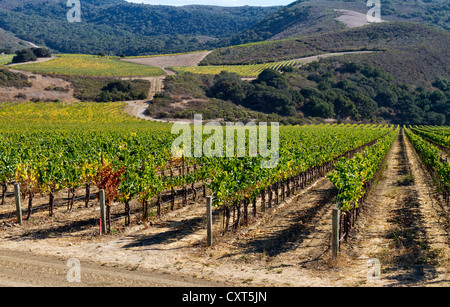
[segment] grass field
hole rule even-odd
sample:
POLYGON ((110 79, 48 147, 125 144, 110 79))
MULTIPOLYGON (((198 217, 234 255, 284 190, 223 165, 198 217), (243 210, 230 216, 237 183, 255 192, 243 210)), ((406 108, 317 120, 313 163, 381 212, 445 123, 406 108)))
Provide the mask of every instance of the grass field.
POLYGON ((40 63, 33 63, 14 66, 17 69, 39 73, 62 74, 69 75, 100 76, 130 77, 149 76, 164 75, 164 71, 159 68, 121 61, 117 58, 93 56, 89 55, 72 55, 67 54, 63 55, 59 55, 54 59, 40 63))

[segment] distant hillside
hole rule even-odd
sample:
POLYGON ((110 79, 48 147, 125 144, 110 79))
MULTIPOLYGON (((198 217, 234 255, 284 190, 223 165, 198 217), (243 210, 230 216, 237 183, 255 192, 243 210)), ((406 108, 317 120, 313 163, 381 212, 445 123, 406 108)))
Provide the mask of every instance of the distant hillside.
POLYGON ((249 44, 218 49, 209 54, 201 63, 201 65, 217 65, 250 64, 288 60, 318 54, 334 52, 364 50, 376 50, 381 51, 370 55, 353 55, 351 59, 360 59, 367 64, 379 65, 401 81, 410 84, 419 84, 428 82, 437 77, 449 77, 448 65, 450 58, 448 47, 450 43, 450 33, 431 27, 414 23, 394 22, 373 24, 367 26, 291 39, 249 44))
POLYGON ((108 1, 104 0, 82 0, 81 23, 69 23, 66 18, 67 10, 66 1, 50 0, 28 0, 22 1, 0 0, 0 27, 27 41, 46 46, 56 51, 64 53, 85 53, 92 54, 102 52, 115 55, 132 55, 166 53, 172 53, 203 49, 206 49, 205 42, 229 35, 243 30, 269 14, 275 11, 281 7, 234 7, 192 6, 177 7, 167 6, 155 6, 131 3, 121 0, 108 1))
POLYGON ((324 62, 314 62, 298 68, 287 67, 282 73, 269 69, 262 71, 257 78, 250 82, 241 79, 239 75, 224 71, 214 76, 185 73, 167 77, 165 85, 165 92, 157 95, 149 106, 148 113, 152 116, 160 118, 185 118, 190 119, 196 114, 202 114, 206 119, 223 118, 228 121, 248 120, 277 121, 284 124, 299 124, 332 118, 343 121, 372 122, 387 122, 401 124, 420 124, 439 125, 450 124, 450 79, 438 78, 427 88, 421 86, 415 87, 400 83, 391 75, 378 67, 350 62, 339 62, 338 57, 333 57, 324 62))
MULTIPOLYGON (((298 0, 266 17, 243 31, 221 41, 218 45, 225 46, 242 44, 267 40, 271 40, 296 37, 318 33, 322 33, 339 30, 345 28, 344 24, 335 19, 340 16, 339 9, 350 10, 365 14, 368 12, 367 1, 359 0, 350 1, 334 0, 298 0)), ((446 0, 429 0, 425 1, 415 0, 410 1, 396 0, 390 0, 388 1, 381 1, 381 11, 382 19, 389 21, 406 21, 422 23, 442 28, 446 30, 450 30, 449 16, 450 8, 450 3, 446 0)))
MULTIPOLYGON (((103 52, 113 55, 128 55, 163 54, 202 50, 208 50, 247 43, 291 38, 314 34, 335 32, 343 29, 347 26, 336 19, 342 14, 336 10, 348 10, 366 14, 368 10, 365 0, 298 0, 287 6, 259 7, 223 7, 199 5, 192 5, 179 7, 130 3, 123 0, 82 0, 82 23, 69 23, 66 19, 67 8, 66 1, 56 0, 0 0, 0 27, 19 38, 64 53, 85 53, 92 54, 103 52)), ((447 0, 406 1, 400 0, 382 1, 382 18, 388 21, 410 21, 434 26, 448 31, 450 5, 447 0)), ((3 41, 11 41, 8 37, 3 41)))
POLYGON ((318 3, 313 2, 301 3, 301 1, 297 1, 269 15, 247 29, 228 38, 223 39, 220 44, 224 46, 237 45, 247 43, 307 35, 319 32, 326 32, 344 28, 344 25, 339 23, 334 19, 340 15, 331 9, 324 8, 318 3))
POLYGON ((11 49, 12 51, 16 50, 30 47, 30 44, 25 41, 22 40, 9 33, 3 29, 0 28, 0 49, 11 49))

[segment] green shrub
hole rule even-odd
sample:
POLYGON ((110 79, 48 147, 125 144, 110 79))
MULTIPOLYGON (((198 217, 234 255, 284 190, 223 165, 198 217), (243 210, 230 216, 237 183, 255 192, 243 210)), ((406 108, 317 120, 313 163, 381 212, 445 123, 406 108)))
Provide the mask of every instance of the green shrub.
POLYGON ((36 55, 35 55, 31 49, 24 49, 16 52, 16 56, 13 57, 12 62, 13 63, 21 63, 33 61, 36 61, 37 59, 36 55))

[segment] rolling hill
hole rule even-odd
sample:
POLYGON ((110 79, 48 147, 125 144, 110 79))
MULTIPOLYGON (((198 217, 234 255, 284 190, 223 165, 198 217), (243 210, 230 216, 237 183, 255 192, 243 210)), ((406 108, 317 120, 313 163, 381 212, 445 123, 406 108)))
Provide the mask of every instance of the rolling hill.
POLYGON ((450 34, 446 31, 433 27, 415 23, 399 22, 388 22, 331 32, 282 40, 253 43, 217 49, 210 53, 200 64, 205 65, 231 65, 254 64, 287 60, 325 53, 365 50, 379 51, 372 54, 346 56, 351 57, 353 61, 360 61, 365 63, 378 65, 390 73, 402 82, 414 85, 429 83, 437 77, 449 78, 448 64, 450 60, 450 55, 447 47, 450 43, 450 34))
POLYGON ((46 46, 58 52, 65 53, 76 53, 95 54, 101 52, 113 55, 132 55, 182 52, 203 49, 207 46, 206 42, 238 32, 243 30, 268 14, 275 11, 280 7, 229 7, 199 6, 186 6, 180 7, 147 5, 131 3, 121 0, 83 0, 81 9, 82 19, 80 23, 69 23, 66 18, 68 9, 65 1, 47 0, 26 0, 21 2, 6 0, 0 0, 0 27, 12 33, 16 36, 39 45, 46 46))
MULTIPOLYGON (((366 5, 366 1, 318 0, 298 0, 265 17, 255 24, 241 32, 224 39, 217 46, 228 46, 268 40, 273 40, 303 36, 318 33, 322 33, 334 31, 345 28, 346 24, 336 19, 343 13, 338 10, 348 10, 366 15, 369 9, 366 5)), ((444 0, 433 0, 425 1, 415 0, 411 1, 392 0, 381 2, 381 16, 383 20, 394 21, 416 22, 441 28, 446 30, 450 29, 448 14, 450 10, 450 4, 444 0)))
MULTIPOLYGON (((129 56, 178 53, 196 50, 206 50, 202 56, 201 67, 185 67, 181 63, 167 64, 156 65, 162 58, 135 58, 123 60, 161 67, 166 74, 169 65, 179 74, 166 78, 166 91, 153 100, 153 115, 170 114, 175 117, 186 117, 197 111, 209 113, 208 117, 248 119, 269 117, 287 123, 301 123, 310 118, 337 118, 341 120, 388 121, 419 124, 446 123, 450 120, 448 96, 450 34, 448 30, 448 4, 442 0, 412 1, 405 4, 398 0, 383 1, 382 12, 383 23, 368 24, 365 18, 368 9, 365 1, 300 0, 282 8, 191 6, 176 7, 133 4, 120 0, 83 0, 82 23, 69 23, 65 18, 67 7, 56 0, 26 0, 20 3, 10 0, 0 0, 0 24, 11 37, 16 37, 49 47, 56 52, 129 56), (326 54, 334 56, 308 65, 297 59, 326 54), (252 82, 242 81, 243 76, 252 77, 252 82), (177 106, 182 109, 174 111, 172 106, 177 106)), ((63 73, 69 71, 69 79, 83 88, 87 85, 79 81, 85 76, 91 76, 87 83, 92 89, 112 80, 98 82, 88 66, 86 72, 74 73, 72 63, 77 62, 66 56, 66 63, 70 64, 61 71, 57 60, 27 67, 34 71, 63 73)), ((125 64, 116 57, 113 64, 125 64)), ((114 77, 109 71, 102 78, 114 77)), ((111 61, 93 57, 92 61, 111 61)), ((140 65, 140 69, 147 70, 151 68, 140 65)))
MULTIPOLYGON (((66 19, 67 7, 65 1, 53 0, 0 0, 0 27, 16 37, 42 46, 46 46, 57 52, 71 53, 95 54, 102 52, 112 55, 125 55, 130 56, 152 54, 163 54, 212 49, 254 42, 276 40, 337 31, 344 29, 347 25, 337 19, 343 14, 337 10, 348 10, 361 14, 367 14, 366 1, 314 0, 298 0, 287 6, 259 7, 223 7, 199 5, 188 5, 179 7, 130 3, 123 0, 82 0, 82 23, 69 23, 66 19)), ((382 18, 388 21, 407 21, 431 25, 449 31, 448 13, 450 4, 445 0, 411 1, 390 0, 382 3, 382 18)))
POLYGON ((0 50, 3 49, 8 49, 15 50, 32 47, 31 46, 28 42, 27 42, 16 37, 12 34, 8 32, 1 28, 0 29, 0 50))

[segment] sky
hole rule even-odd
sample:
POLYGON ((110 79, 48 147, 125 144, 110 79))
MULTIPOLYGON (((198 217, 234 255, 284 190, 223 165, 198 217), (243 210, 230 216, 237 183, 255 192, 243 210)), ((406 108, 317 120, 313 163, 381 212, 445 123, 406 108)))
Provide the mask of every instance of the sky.
POLYGON ((139 3, 143 3, 156 5, 160 4, 165 5, 173 5, 177 6, 195 4, 209 5, 226 6, 242 6, 246 5, 255 6, 273 6, 286 5, 291 3, 296 0, 125 0, 129 2, 139 3))

